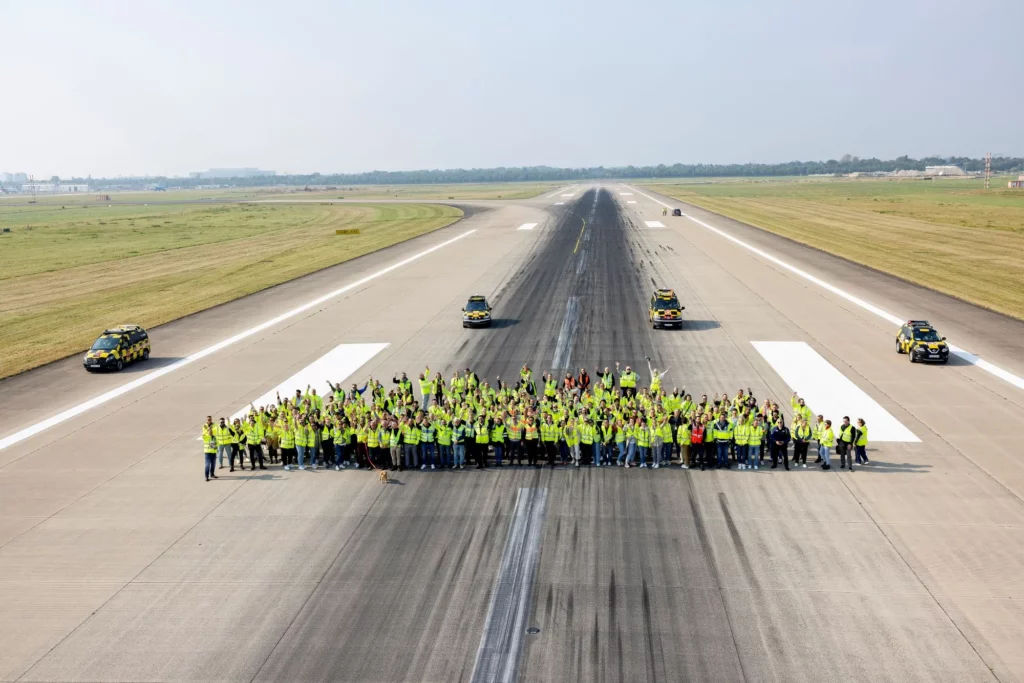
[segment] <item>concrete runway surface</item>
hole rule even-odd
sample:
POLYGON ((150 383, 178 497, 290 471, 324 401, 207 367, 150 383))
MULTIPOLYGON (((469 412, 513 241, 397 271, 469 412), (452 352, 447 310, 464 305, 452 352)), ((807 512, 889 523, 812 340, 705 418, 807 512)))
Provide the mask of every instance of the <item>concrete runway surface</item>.
POLYGON ((0 383, 0 680, 53 681, 833 681, 1024 681, 1024 469, 1019 451, 1024 427, 1024 391, 1012 382, 1024 375, 1024 325, 634 186, 611 183, 571 187, 530 201, 466 202, 468 217, 448 228, 151 331, 155 358, 119 374, 87 376, 76 356, 0 383), (795 342, 783 348, 834 367, 836 378, 814 388, 827 399, 861 401, 913 437, 871 444, 872 463, 852 474, 840 471, 525 470, 402 473, 386 487, 368 472, 242 472, 203 482, 199 427, 206 414, 229 415, 344 344, 380 343, 347 382, 430 367, 446 374, 469 365, 482 375, 514 379, 524 361, 536 371, 629 363, 646 374, 645 355, 669 372, 664 382, 698 395, 748 388, 789 405, 791 368, 762 354, 752 342, 795 342), (929 319, 955 344, 984 359, 982 365, 957 357, 947 366, 912 365, 893 351, 896 327, 878 313, 929 319), (652 331, 646 320, 646 301, 655 285, 674 287, 687 308, 682 331, 652 331), (458 311, 469 294, 490 297, 497 324, 488 330, 462 330, 458 311), (683 208, 685 217, 661 216, 664 205, 683 208))

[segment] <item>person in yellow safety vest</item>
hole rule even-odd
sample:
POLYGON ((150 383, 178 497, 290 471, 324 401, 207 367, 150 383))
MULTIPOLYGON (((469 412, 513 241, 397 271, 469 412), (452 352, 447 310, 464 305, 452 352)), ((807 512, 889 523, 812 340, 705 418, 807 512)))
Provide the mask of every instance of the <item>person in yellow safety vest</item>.
POLYGON ((822 415, 818 415, 812 429, 812 438, 818 445, 818 457, 815 462, 817 464, 823 462, 820 452, 821 440, 824 434, 825 422, 822 415))
POLYGON ((807 419, 801 415, 796 418, 792 433, 794 444, 794 456, 793 458, 794 466, 800 465, 805 468, 809 443, 812 437, 812 429, 809 425, 807 419))
POLYGON ((603 372, 599 371, 595 366, 595 375, 601 379, 601 386, 604 392, 611 392, 614 387, 614 376, 608 367, 605 367, 603 372))
POLYGON ((233 435, 230 426, 226 423, 225 418, 221 417, 218 424, 212 428, 212 432, 215 438, 219 465, 219 469, 223 469, 226 455, 230 463, 232 450, 231 441, 233 435))
POLYGON ((530 415, 526 418, 523 425, 524 433, 524 438, 522 446, 526 451, 528 462, 531 466, 538 467, 538 458, 540 446, 540 427, 535 416, 530 415))
POLYGON ((758 469, 763 455, 762 450, 762 443, 764 439, 766 431, 766 427, 759 416, 755 416, 747 428, 747 448, 746 469, 758 469))
POLYGON ((419 465, 419 447, 421 434, 419 427, 411 418, 407 418, 402 430, 404 469, 413 469, 419 465))
POLYGON ((804 399, 799 397, 795 391, 791 399, 791 406, 794 416, 799 416, 805 418, 809 424, 813 416, 811 409, 806 404, 804 399))
POLYGON ((825 420, 819 434, 819 459, 823 461, 822 470, 831 470, 830 461, 830 450, 835 443, 835 436, 832 427, 831 420, 825 420))
POLYGON ((239 419, 235 418, 229 428, 229 441, 231 446, 230 467, 230 472, 235 471, 234 463, 237 455, 241 468, 244 457, 242 451, 242 445, 244 441, 244 430, 239 419))
MULTIPOLYGON (((396 421, 392 420, 389 424, 387 429, 389 454, 390 458, 390 471, 398 471, 402 465, 402 444, 403 427, 396 421)), ((379 466, 383 468, 387 462, 381 462, 379 466)))
POLYGON ((748 437, 750 434, 750 428, 743 416, 740 416, 735 424, 733 433, 736 452, 736 460, 738 464, 738 469, 743 470, 747 468, 748 448, 748 437))
POLYGON ((265 469, 262 445, 265 435, 265 431, 263 427, 257 420, 255 415, 251 414, 245 427, 246 437, 246 442, 251 466, 251 470, 255 471, 258 459, 260 469, 265 469))
POLYGON ((638 418, 634 424, 633 434, 636 442, 636 447, 639 452, 640 468, 647 468, 646 458, 649 452, 651 441, 651 431, 649 426, 643 418, 638 418))
POLYGON ((392 383, 398 385, 399 391, 403 396, 408 396, 412 394, 412 385, 405 372, 401 372, 401 377, 393 376, 392 383))
POLYGON ((474 427, 475 436, 474 440, 475 444, 475 454, 477 469, 485 469, 488 455, 488 449, 490 442, 490 433, 487 423, 479 417, 474 427))
POLYGON ((681 469, 688 469, 691 465, 691 440, 692 428, 688 417, 684 416, 676 429, 676 442, 680 450, 681 469))
POLYGON ((206 482, 213 478, 217 478, 215 471, 217 448, 217 441, 214 432, 215 427, 212 420, 212 416, 207 416, 206 421, 203 425, 201 437, 203 442, 204 452, 204 470, 206 482))
POLYGON ((849 416, 844 416, 838 437, 836 449, 840 456, 841 460, 841 469, 846 469, 848 465, 850 471, 853 472, 854 456, 853 444, 856 439, 856 430, 850 422, 849 416))
POLYGON ((338 471, 346 467, 344 457, 347 443, 347 430, 343 427, 339 418, 335 417, 331 423, 330 430, 331 440, 333 444, 335 470, 338 471))
POLYGON ((433 387, 433 381, 430 379, 431 373, 429 366, 426 366, 424 372, 419 374, 419 386, 421 394, 421 402, 420 409, 424 411, 427 409, 433 387))
POLYGON ((866 448, 868 444, 868 429, 865 422, 862 418, 858 418, 856 429, 857 433, 855 443, 856 460, 857 464, 867 464, 870 462, 866 454, 866 448))
POLYGON ((301 417, 297 423, 293 425, 293 431, 298 461, 298 469, 305 470, 305 462, 307 455, 307 421, 305 417, 301 417))
POLYGON ((598 430, 592 421, 590 417, 585 417, 580 429, 581 450, 585 450, 589 451, 592 464, 596 466, 600 463, 600 446, 598 430))
POLYGON ((292 470, 292 464, 296 459, 296 452, 295 435, 291 427, 282 419, 277 428, 279 441, 281 450, 281 459, 285 470, 292 470))
POLYGON ((307 384, 307 390, 304 396, 314 410, 321 411, 323 410, 323 401, 322 397, 318 395, 316 389, 313 389, 307 384))
POLYGON ((729 469, 729 462, 728 457, 730 444, 732 443, 734 434, 733 427, 724 416, 720 414, 717 421, 711 426, 712 437, 716 445, 717 456, 716 463, 716 469, 729 469))
MULTIPOLYGON (((636 396, 637 374, 631 370, 631 366, 627 365, 624 372, 620 373, 619 382, 623 392, 623 396, 627 398, 632 398, 636 396)), ((616 362, 616 368, 618 369, 620 363, 616 362)))
POLYGON ((453 465, 452 452, 452 427, 447 424, 444 420, 438 420, 433 423, 436 430, 438 457, 441 468, 451 467, 453 465))
POLYGON ((514 460, 516 465, 522 465, 523 453, 522 442, 523 424, 517 416, 510 415, 505 421, 505 426, 508 440, 507 449, 508 462, 511 466, 514 460))
POLYGON ((547 459, 548 465, 553 469, 555 466, 555 459, 557 452, 557 446, 559 438, 559 431, 557 426, 553 423, 551 414, 547 414, 540 428, 541 444, 547 459))
MULTIPOLYGON (((650 385, 650 393, 656 396, 661 389, 662 379, 668 370, 663 371, 659 373, 657 368, 652 367, 650 359, 648 357, 647 362, 651 378, 650 385)), ((626 371, 629 371, 628 366, 626 371)))
POLYGON ((500 420, 494 420, 492 424, 489 437, 491 445, 494 450, 495 467, 503 467, 503 460, 505 437, 505 424, 500 420))
POLYGON ((545 397, 551 399, 555 397, 557 392, 557 382, 551 373, 547 373, 544 377, 544 383, 545 387, 544 391, 545 397))
POLYGON ((578 467, 580 460, 580 429, 574 419, 570 419, 563 429, 563 436, 574 466, 578 467))

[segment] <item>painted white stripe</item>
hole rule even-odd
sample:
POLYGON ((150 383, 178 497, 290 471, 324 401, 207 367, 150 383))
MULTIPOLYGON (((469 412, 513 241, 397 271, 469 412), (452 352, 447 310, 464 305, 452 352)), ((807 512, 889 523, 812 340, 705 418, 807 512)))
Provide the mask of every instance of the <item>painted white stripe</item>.
POLYGON ((854 423, 858 418, 864 419, 869 431, 869 440, 875 442, 920 442, 919 438, 874 400, 807 344, 803 342, 763 342, 753 341, 753 346, 791 388, 800 395, 815 414, 820 414, 831 420, 837 434, 843 416, 848 415, 854 423))
POLYGON ((572 197, 575 195, 571 193, 567 194, 565 194, 559 195, 564 198, 572 197))
POLYGON ((627 200, 627 204, 636 204, 639 203, 635 200, 627 200))
MULTIPOLYGON (((685 213, 683 216, 709 230, 785 269, 880 317, 897 326, 902 325, 909 318, 892 314, 821 279, 729 234, 722 230, 685 213)), ((949 344, 952 354, 1020 389, 1024 389, 1024 379, 996 365, 982 359, 975 354, 953 344, 949 344)), ((675 208, 668 204, 637 190, 639 194, 667 208, 675 208)))
MULTIPOLYGON (((278 393, 282 398, 293 398, 297 389, 305 393, 307 386, 313 387, 321 397, 331 394, 328 380, 344 387, 342 383, 367 362, 387 347, 388 343, 355 343, 340 345, 287 379, 252 402, 257 407, 275 404, 278 393)), ((232 419, 245 417, 251 408, 247 405, 232 415, 232 419)))
POLYGON ((644 221, 648 228, 665 228, 665 225, 659 221, 644 221))
POLYGON ((619 192, 619 195, 622 196, 633 196, 633 193, 631 192, 619 192))
POLYGON ((26 428, 0 439, 0 451, 95 408, 180 369, 316 307, 334 298, 408 265, 434 252, 451 245, 477 231, 472 229, 397 262, 255 326, 190 355, 183 359, 147 374, 26 428))
POLYGON ((545 198, 549 198, 548 199, 556 197, 561 191, 560 189, 552 194, 545 197, 545 198))
POLYGON ((536 227, 539 223, 524 223, 517 228, 517 230, 531 230, 536 227))
POLYGON ((566 203, 564 202, 555 202, 554 205, 563 205, 566 203))

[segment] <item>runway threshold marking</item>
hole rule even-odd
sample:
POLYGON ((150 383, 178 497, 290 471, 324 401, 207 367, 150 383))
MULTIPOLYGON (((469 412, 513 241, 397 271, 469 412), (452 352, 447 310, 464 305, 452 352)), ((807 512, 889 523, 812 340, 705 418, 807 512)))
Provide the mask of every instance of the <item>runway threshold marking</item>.
MULTIPOLYGON (((908 318, 894 315, 873 304, 784 261, 765 251, 733 236, 726 232, 684 212, 683 216, 709 230, 808 281, 876 315, 897 326, 903 325, 908 318)), ((956 345, 949 344, 951 353, 965 361, 1024 391, 1024 379, 956 345)), ((676 208, 636 189, 637 193, 669 209, 676 208)))
POLYGON ((330 300, 410 264, 434 252, 444 248, 476 232, 472 229, 397 262, 257 325, 214 344, 169 365, 145 374, 138 378, 61 412, 48 418, 0 439, 0 451, 115 399, 191 364, 316 307, 330 300))
POLYGON ((833 428, 837 435, 842 416, 848 415, 852 422, 860 418, 864 419, 872 442, 902 442, 917 443, 921 440, 879 404, 812 348, 804 342, 753 341, 752 344, 758 352, 773 368, 789 387, 799 394, 813 412, 833 421, 833 428))
POLYGON ((539 223, 524 223, 517 228, 517 230, 533 230, 539 223))
POLYGON ((515 508, 509 528, 498 574, 492 591, 484 629, 470 679, 471 683, 512 683, 517 680, 519 662, 538 562, 547 505, 547 489, 519 488, 515 508))
MULTIPOLYGON (((389 343, 349 343, 339 345, 256 399, 252 403, 258 406, 276 403, 276 397, 278 393, 284 398, 293 398, 296 389, 305 393, 307 386, 316 389, 321 396, 330 394, 329 380, 339 386, 368 361, 388 347, 389 343)), ((248 404, 232 415, 232 419, 245 417, 250 409, 248 404)))
POLYGON ((565 203, 566 202, 556 202, 553 204, 557 206, 560 205, 564 205, 565 203))
POLYGON ((647 227, 652 229, 665 228, 665 226, 662 222, 654 220, 656 221, 644 221, 647 227))

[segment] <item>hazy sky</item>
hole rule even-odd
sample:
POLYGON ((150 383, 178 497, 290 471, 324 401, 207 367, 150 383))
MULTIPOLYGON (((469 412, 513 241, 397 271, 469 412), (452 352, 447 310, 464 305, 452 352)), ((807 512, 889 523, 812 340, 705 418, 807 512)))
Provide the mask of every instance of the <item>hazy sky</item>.
POLYGON ((174 174, 214 167, 254 166, 284 173, 537 165, 572 166, 785 160, 936 154, 982 156, 986 151, 1024 156, 1024 2, 972 0, 807 1, 651 0, 640 2, 475 1, 247 2, 80 2, 0 0, 0 169, 44 176, 174 174))

